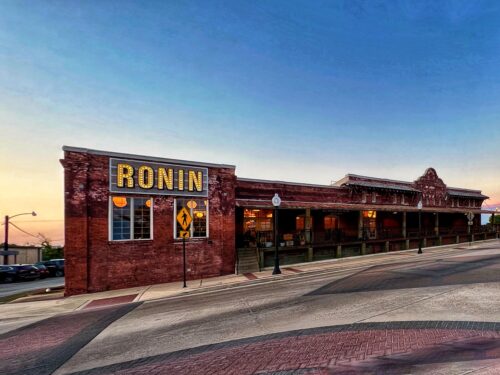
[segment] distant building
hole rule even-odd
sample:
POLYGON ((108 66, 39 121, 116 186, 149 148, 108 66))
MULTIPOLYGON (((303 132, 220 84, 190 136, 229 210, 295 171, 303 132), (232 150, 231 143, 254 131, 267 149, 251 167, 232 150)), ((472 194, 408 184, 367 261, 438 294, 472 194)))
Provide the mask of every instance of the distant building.
POLYGON ((422 231, 424 247, 496 237, 496 233, 486 232, 480 224, 481 205, 487 197, 478 190, 448 187, 431 167, 414 182, 383 179, 349 174, 331 186, 238 178, 235 173, 235 166, 159 158, 68 147, 64 147, 65 197, 65 227, 66 291, 67 295, 182 280, 182 237, 187 236, 188 279, 203 278, 240 272, 252 272, 272 265, 275 241, 272 198, 277 192, 282 200, 279 213, 279 238, 281 263, 285 264, 414 248, 418 246, 418 202, 422 201, 422 231))
MULTIPOLYGON (((37 262, 42 259, 42 249, 39 247, 29 246, 9 245, 9 251, 8 260, 8 264, 32 264, 37 262)), ((0 256, 0 264, 4 264, 4 256, 0 256)))

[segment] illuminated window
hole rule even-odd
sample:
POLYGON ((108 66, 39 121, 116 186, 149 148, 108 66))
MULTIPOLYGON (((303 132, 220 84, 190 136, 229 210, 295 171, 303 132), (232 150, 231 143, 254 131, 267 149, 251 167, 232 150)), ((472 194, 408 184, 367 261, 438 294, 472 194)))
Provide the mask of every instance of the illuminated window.
POLYGON ((329 231, 337 229, 336 228, 336 217, 334 216, 328 215, 324 217, 324 227, 326 231, 331 230, 329 231))
POLYGON ((129 197, 115 196, 110 198, 110 240, 139 240, 152 238, 152 198, 147 197, 143 198, 135 198, 129 197))
POLYGON ((245 208, 244 210, 243 227, 245 247, 271 247, 274 241, 273 224, 273 210, 266 209, 250 208, 245 208))
POLYGON ((368 211, 363 211, 363 217, 366 218, 375 219, 376 217, 377 212, 375 211, 370 210, 368 211))
POLYGON ((296 217, 296 230, 299 231, 303 231, 305 228, 305 216, 301 215, 296 217))
POLYGON ((182 238, 180 232, 184 230, 181 225, 177 221, 177 216, 184 207, 188 211, 192 220, 187 229, 189 232, 189 238, 208 238, 208 200, 206 199, 182 198, 184 199, 175 199, 175 207, 174 226, 175 238, 182 238))

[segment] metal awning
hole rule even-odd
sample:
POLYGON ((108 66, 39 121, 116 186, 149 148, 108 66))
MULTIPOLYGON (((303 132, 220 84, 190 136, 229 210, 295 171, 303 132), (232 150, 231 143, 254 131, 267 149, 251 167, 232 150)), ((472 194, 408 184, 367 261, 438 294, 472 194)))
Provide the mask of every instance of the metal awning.
MULTIPOLYGON (((417 207, 405 205, 388 205, 366 204, 354 204, 330 202, 316 202, 292 201, 282 200, 280 207, 280 209, 328 209, 360 211, 367 210, 402 212, 418 212, 417 207)), ((480 208, 460 207, 462 208, 423 207, 422 212, 458 213, 464 213, 471 212, 475 214, 492 214, 496 212, 489 210, 484 210, 480 208)), ((274 208, 270 199, 263 200, 261 199, 236 199, 236 207, 255 208, 274 208)))

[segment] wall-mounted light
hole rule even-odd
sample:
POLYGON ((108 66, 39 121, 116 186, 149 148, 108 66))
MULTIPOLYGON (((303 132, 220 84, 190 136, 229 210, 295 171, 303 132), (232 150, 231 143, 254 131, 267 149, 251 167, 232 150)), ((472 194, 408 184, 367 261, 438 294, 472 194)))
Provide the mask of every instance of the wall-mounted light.
POLYGON ((120 196, 116 196, 112 198, 113 203, 116 207, 121 208, 126 207, 127 205, 127 198, 125 197, 120 196))

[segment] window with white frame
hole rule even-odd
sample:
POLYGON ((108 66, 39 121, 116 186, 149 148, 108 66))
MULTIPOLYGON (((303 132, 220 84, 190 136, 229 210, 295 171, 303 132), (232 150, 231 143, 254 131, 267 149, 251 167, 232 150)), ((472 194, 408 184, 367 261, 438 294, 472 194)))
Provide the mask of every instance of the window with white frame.
POLYGON ((146 197, 133 197, 113 196, 110 200, 110 240, 140 240, 152 238, 152 212, 153 202, 152 198, 146 197))
POLYGON ((208 199, 179 198, 175 199, 174 232, 174 238, 181 238, 180 233, 183 229, 177 221, 177 216, 184 207, 189 212, 192 219, 192 221, 188 229, 189 231, 190 238, 208 238, 208 199))

